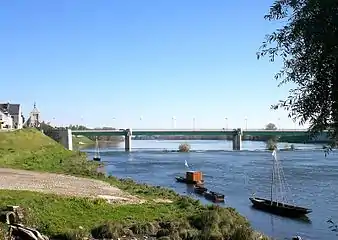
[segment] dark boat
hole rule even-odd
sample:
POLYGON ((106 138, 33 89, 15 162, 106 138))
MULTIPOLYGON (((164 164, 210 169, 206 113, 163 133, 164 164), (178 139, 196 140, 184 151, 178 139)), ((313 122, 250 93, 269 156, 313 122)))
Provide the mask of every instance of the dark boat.
POLYGON ((286 197, 282 195, 282 192, 286 190, 285 183, 284 174, 280 165, 277 159, 276 150, 274 150, 272 154, 273 156, 273 162, 272 175, 271 188, 270 199, 254 197, 250 197, 249 199, 255 208, 278 215, 297 218, 305 215, 312 212, 312 210, 308 208, 298 206, 287 203, 286 197), (279 194, 280 198, 275 200, 273 200, 273 194, 278 188, 281 192, 279 194), (280 186, 275 187, 277 179, 280 186))
POLYGON ((94 161, 101 161, 100 153, 99 150, 99 146, 97 138, 96 139, 95 154, 93 158, 94 161))
POLYGON ((194 184, 203 183, 204 181, 205 180, 197 181, 190 181, 183 177, 176 177, 176 181, 179 182, 189 184, 194 184))
POLYGON ((272 201, 267 199, 261 198, 252 197, 250 198, 249 198, 255 208, 259 209, 276 214, 284 216, 296 217, 300 217, 307 214, 312 212, 312 210, 307 208, 295 206, 293 205, 281 203, 276 201, 272 201))
POLYGON ((195 186, 194 187, 194 192, 197 194, 204 194, 208 189, 202 186, 197 185, 195 186))
POLYGON ((216 192, 210 191, 208 191, 204 193, 205 198, 214 202, 224 202, 224 195, 216 192))

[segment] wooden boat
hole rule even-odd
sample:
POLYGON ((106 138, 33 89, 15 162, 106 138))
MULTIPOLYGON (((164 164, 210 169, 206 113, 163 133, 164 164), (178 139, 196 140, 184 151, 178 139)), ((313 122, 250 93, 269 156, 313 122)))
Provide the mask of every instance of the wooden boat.
POLYGON ((214 202, 224 202, 224 195, 216 192, 210 191, 206 191, 204 194, 204 196, 205 198, 214 202))
POLYGON ((95 154, 93 158, 94 161, 101 161, 101 159, 99 150, 99 146, 97 136, 96 139, 96 143, 95 150, 95 154))
POLYGON ((186 178, 178 176, 177 178, 176 176, 176 181, 179 182, 189 184, 195 184, 202 183, 205 181, 203 180, 189 180, 186 178))
POLYGON ((194 192, 197 194, 204 194, 208 189, 200 185, 195 185, 194 188, 194 192))
POLYGON ((299 217, 307 214, 312 212, 312 210, 307 208, 295 206, 290 204, 280 203, 276 201, 272 201, 267 199, 261 198, 251 197, 253 198, 249 198, 255 208, 268 211, 272 213, 284 216, 297 217, 299 217))
MULTIPOLYGON (((188 184, 200 184, 204 183, 203 176, 202 172, 198 171, 187 171, 185 177, 176 177, 176 181, 188 184)), ((184 162, 186 163, 186 161, 184 162)), ((186 165, 188 164, 184 164, 186 165)))
POLYGON ((255 208, 272 213, 283 216, 294 217, 301 217, 313 211, 311 209, 294 205, 288 203, 288 201, 282 193, 286 191, 285 183, 284 174, 281 167, 279 162, 277 159, 277 153, 275 149, 272 154, 273 156, 272 177, 271 181, 270 198, 271 199, 255 197, 250 197, 249 199, 255 208), (277 195, 277 188, 281 192, 277 195), (275 192, 275 197, 274 195, 275 192))

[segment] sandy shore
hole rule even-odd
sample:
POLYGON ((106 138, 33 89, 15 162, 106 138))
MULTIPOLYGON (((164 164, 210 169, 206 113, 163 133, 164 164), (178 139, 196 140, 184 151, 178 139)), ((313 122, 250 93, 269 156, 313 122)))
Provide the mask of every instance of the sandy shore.
POLYGON ((95 198, 103 198, 112 203, 139 203, 143 202, 141 199, 124 192, 118 188, 112 186, 105 182, 97 180, 66 175, 60 174, 48 173, 4 168, 0 168, 0 189, 15 190, 25 190, 62 195, 95 198))

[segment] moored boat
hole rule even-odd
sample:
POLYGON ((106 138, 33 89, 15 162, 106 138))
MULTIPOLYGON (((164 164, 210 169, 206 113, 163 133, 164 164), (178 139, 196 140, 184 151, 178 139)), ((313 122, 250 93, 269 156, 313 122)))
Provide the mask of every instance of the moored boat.
POLYGON ((177 182, 179 182, 189 184, 199 184, 204 182, 204 180, 190 180, 186 178, 179 176, 177 177, 175 177, 177 182))
POLYGON ((296 206, 275 201, 272 201, 268 199, 254 197, 250 197, 252 198, 249 198, 255 208, 270 212, 276 214, 283 216, 295 217, 299 217, 307 214, 312 212, 312 210, 307 208, 296 206))
POLYGON ((188 171, 187 170, 185 178, 180 176, 176 177, 176 181, 188 184, 202 184, 204 182, 202 172, 198 171, 188 171))
POLYGON ((273 158, 272 175, 271 182, 270 195, 270 199, 264 198, 254 197, 250 197, 249 199, 254 207, 258 209, 282 216, 293 217, 301 217, 307 214, 312 212, 312 210, 308 208, 298 206, 288 203, 287 197, 283 194, 286 190, 286 181, 284 178, 284 174, 279 162, 277 159, 277 153, 275 149, 272 154, 273 158))
POLYGON ((205 198, 214 202, 224 202, 224 196, 223 194, 211 191, 206 191, 204 194, 204 196, 205 198))
POLYGON ((100 153, 99 150, 99 146, 97 136, 96 138, 95 153, 94 157, 93 158, 94 161, 101 161, 100 153))
POLYGON ((208 189, 204 187, 199 185, 195 185, 194 188, 194 192, 197 194, 204 194, 208 189))

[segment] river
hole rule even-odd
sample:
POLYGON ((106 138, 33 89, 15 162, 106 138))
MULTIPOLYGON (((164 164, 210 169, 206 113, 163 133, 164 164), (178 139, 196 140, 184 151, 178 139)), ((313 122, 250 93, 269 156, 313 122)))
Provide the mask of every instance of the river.
MULTIPOLYGON (((163 152, 164 149, 171 150, 176 150, 182 141, 133 140, 133 152, 125 153, 122 144, 118 146, 101 145, 101 157, 106 166, 107 173, 121 178, 130 177, 139 182, 171 188, 182 194, 188 194, 205 202, 203 198, 196 196, 185 184, 177 183, 174 178, 179 175, 184 175, 187 170, 183 163, 186 159, 192 170, 202 170, 207 188, 226 194, 226 200, 224 206, 234 207, 243 215, 248 218, 254 228, 278 239, 299 235, 304 239, 313 240, 331 240, 337 238, 334 233, 329 230, 329 225, 326 221, 331 218, 338 222, 338 162, 336 153, 332 153, 327 157, 325 157, 320 145, 313 145, 295 144, 297 151, 280 151, 278 157, 281 161, 286 179, 291 191, 292 197, 298 205, 311 208, 313 212, 309 216, 310 221, 292 220, 253 209, 248 198, 254 193, 258 196, 269 197, 271 170, 271 153, 264 150, 265 146, 263 142, 243 141, 242 151, 232 151, 232 143, 228 141, 188 141, 193 151, 189 153, 163 152)), ((84 150, 92 156, 94 151, 92 147, 84 150)), ((283 148, 284 144, 279 145, 283 148)))

